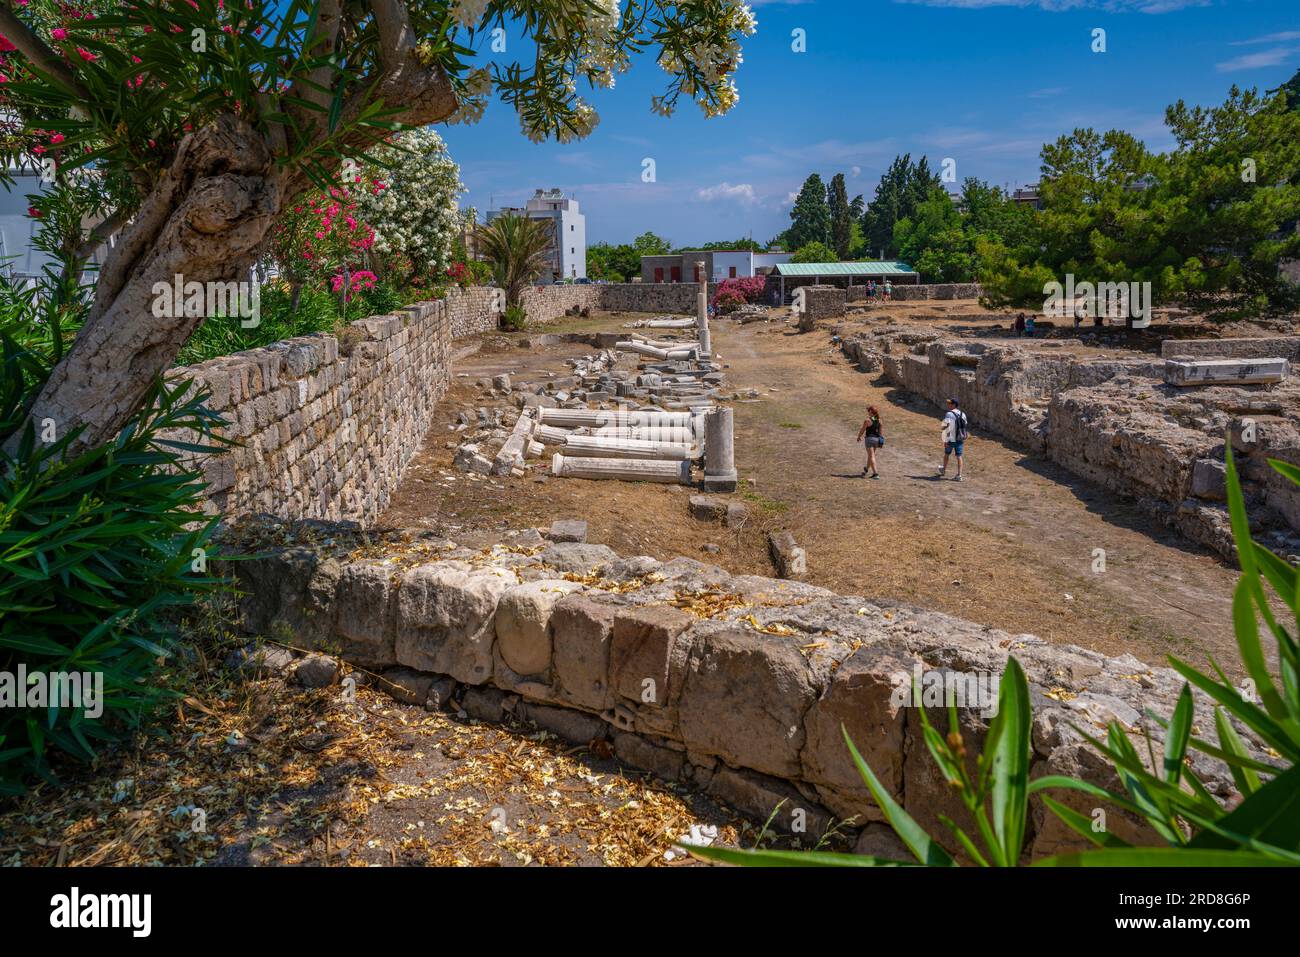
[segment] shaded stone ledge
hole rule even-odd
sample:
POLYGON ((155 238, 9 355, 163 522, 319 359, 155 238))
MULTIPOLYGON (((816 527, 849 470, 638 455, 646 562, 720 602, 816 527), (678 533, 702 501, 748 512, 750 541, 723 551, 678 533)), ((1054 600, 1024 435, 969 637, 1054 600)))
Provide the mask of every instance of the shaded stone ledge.
MULTIPOLYGON (((283 529, 249 548, 259 557, 222 564, 239 586, 244 629, 294 646, 336 654, 374 672, 399 674, 431 708, 455 699, 470 717, 496 721, 509 712, 584 746, 599 737, 630 765, 689 784, 763 821, 780 806, 773 825, 817 837, 832 820, 852 818, 857 828, 883 819, 852 763, 841 734, 842 726, 887 787, 930 832, 949 845, 940 814, 962 822, 966 814, 927 753, 918 712, 905 698, 918 668, 968 687, 1003 673, 1008 655, 1015 655, 1029 676, 1034 707, 1032 774, 1067 774, 1118 791, 1113 775, 1071 725, 1099 734, 1111 719, 1161 740, 1164 734, 1146 712, 1170 716, 1182 679, 1127 656, 1112 658, 1072 646, 1052 645, 1034 635, 1014 635, 916 607, 837 594, 803 583, 737 574, 690 559, 625 558, 600 545, 561 543, 539 548, 470 549, 418 532, 360 544, 350 529, 318 523, 311 546, 285 543, 283 529)), ((1035 799, 1030 849, 1036 857, 1084 845, 1035 799)), ((967 752, 975 755, 988 726, 984 700, 958 710, 967 752)), ((1197 753, 1192 761, 1213 792, 1226 797, 1233 789, 1227 769, 1197 753)), ((1108 807, 1109 829, 1125 839, 1157 841, 1135 821, 1108 807)), ((1054 796, 1087 815, 1096 803, 1070 791, 1054 796)), ((932 724, 947 732, 946 708, 926 707, 932 724)), ((1211 727, 1212 713, 1201 702, 1197 722, 1211 727)))

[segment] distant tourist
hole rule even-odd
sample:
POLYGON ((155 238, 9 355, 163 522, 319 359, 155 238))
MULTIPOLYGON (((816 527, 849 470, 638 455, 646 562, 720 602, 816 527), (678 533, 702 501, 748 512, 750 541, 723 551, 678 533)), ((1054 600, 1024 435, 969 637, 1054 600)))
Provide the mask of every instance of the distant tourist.
POLYGON ((876 297, 876 284, 874 280, 869 280, 867 286, 867 296, 869 300, 874 300, 876 297))
POLYGON ((1026 318, 1025 313, 1021 312, 1017 316, 1014 323, 1014 329, 1016 337, 1020 337, 1023 336, 1026 328, 1026 318))
POLYGON ((1025 335, 1029 338, 1033 338, 1035 333, 1035 317, 1031 314, 1026 316, 1025 325, 1025 335))
POLYGON ((1081 326, 1085 317, 1086 313, 1083 303, 1081 302, 1076 305, 1074 313, 1073 325, 1075 329, 1079 329, 1081 326))
POLYGON ((866 464, 863 470, 863 476, 874 479, 879 477, 877 472, 875 455, 877 449, 883 447, 884 442, 878 409, 874 406, 868 406, 867 415, 858 434, 856 441, 865 441, 866 455, 866 464))
POLYGON ((943 463, 938 472, 940 478, 945 477, 950 455, 956 455, 956 473, 953 481, 962 481, 964 442, 968 435, 968 421, 965 413, 960 410, 958 402, 954 397, 947 401, 947 412, 941 424, 944 446, 944 454, 943 463))
POLYGON ((884 286, 884 301, 892 301, 892 293, 893 289, 891 280, 886 280, 884 286))

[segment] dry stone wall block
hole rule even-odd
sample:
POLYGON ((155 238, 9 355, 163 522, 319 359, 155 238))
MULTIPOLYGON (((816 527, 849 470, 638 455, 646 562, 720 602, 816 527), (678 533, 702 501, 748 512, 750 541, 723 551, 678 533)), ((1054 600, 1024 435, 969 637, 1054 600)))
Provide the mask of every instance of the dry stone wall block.
POLYGON ((671 606, 655 605, 621 611, 614 617, 610 656, 610 674, 612 687, 622 697, 650 708, 659 708, 667 704, 672 691, 669 682, 674 645, 678 638, 695 620, 690 614, 671 606))
POLYGON ((399 592, 396 649, 398 662, 406 666, 448 675, 463 683, 475 685, 486 683, 492 676, 495 615, 500 598, 517 579, 513 574, 499 569, 469 569, 445 565, 420 566, 408 573, 399 592))
POLYGON ((596 712, 612 708, 616 699, 609 683, 610 649, 616 606, 579 593, 560 598, 551 610, 551 625, 553 636, 553 668, 555 683, 563 697, 580 707, 596 712))
POLYGON ((582 588, 581 584, 561 579, 550 579, 529 582, 511 587, 502 595, 497 607, 495 623, 500 654, 506 665, 515 673, 521 675, 542 675, 549 671, 552 659, 552 644, 551 615, 554 605, 563 597, 582 588))
POLYGON ((905 736, 905 700, 896 693, 901 688, 905 690, 912 679, 913 657, 885 647, 862 646, 835 670, 822 697, 811 707, 804 722, 808 738, 801 755, 802 777, 816 786, 826 806, 845 818, 857 814, 859 821, 883 819, 883 814, 870 795, 852 761, 841 729, 845 730, 870 767, 895 799, 903 793, 903 748, 905 736))
POLYGON ((335 634, 341 646, 339 651, 351 660, 369 667, 395 664, 395 611, 393 598, 400 575, 395 569, 376 563, 361 562, 347 565, 342 569, 337 586, 337 613, 335 634))
POLYGON ((821 692, 811 665, 796 645, 807 641, 807 636, 777 636, 733 626, 721 630, 698 633, 678 706, 682 738, 695 750, 716 755, 733 766, 745 767, 782 777, 797 778, 800 772, 800 754, 805 742, 804 716, 821 692))

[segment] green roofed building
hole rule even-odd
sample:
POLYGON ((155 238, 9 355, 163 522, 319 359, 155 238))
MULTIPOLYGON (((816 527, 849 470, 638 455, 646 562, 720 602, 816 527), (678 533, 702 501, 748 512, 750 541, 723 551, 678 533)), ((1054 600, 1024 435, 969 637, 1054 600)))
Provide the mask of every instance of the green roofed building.
POLYGON ((873 280, 879 283, 888 282, 898 285, 918 285, 921 277, 908 264, 898 261, 882 261, 807 263, 782 263, 774 267, 771 274, 780 284, 781 301, 785 302, 787 298, 787 285, 791 295, 794 289, 804 285, 833 285, 851 288, 864 285, 873 280))

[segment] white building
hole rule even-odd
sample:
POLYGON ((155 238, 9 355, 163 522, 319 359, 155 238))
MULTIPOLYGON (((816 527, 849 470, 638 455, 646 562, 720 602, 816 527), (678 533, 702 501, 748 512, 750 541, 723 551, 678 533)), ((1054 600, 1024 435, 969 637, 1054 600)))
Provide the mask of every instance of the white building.
POLYGON ((533 219, 546 220, 552 223, 554 241, 550 250, 552 279, 587 279, 585 217, 579 210, 578 200, 565 197, 560 189, 543 190, 538 188, 524 207, 506 207, 489 213, 489 222, 502 214, 511 213, 533 219))
MULTIPOLYGON (((46 186, 35 162, 27 161, 22 165, 9 168, 8 174, 12 182, 7 188, 0 188, 0 273, 11 281, 40 278, 46 265, 59 266, 53 259, 32 245, 40 222, 27 214, 32 203, 30 198, 46 192, 46 186)), ((100 264, 107 252, 106 247, 101 247, 91 256, 89 265, 93 268, 100 264)), ((89 230, 94 224, 93 220, 82 224, 89 230)), ((109 246, 115 243, 115 237, 110 237, 109 246)))

